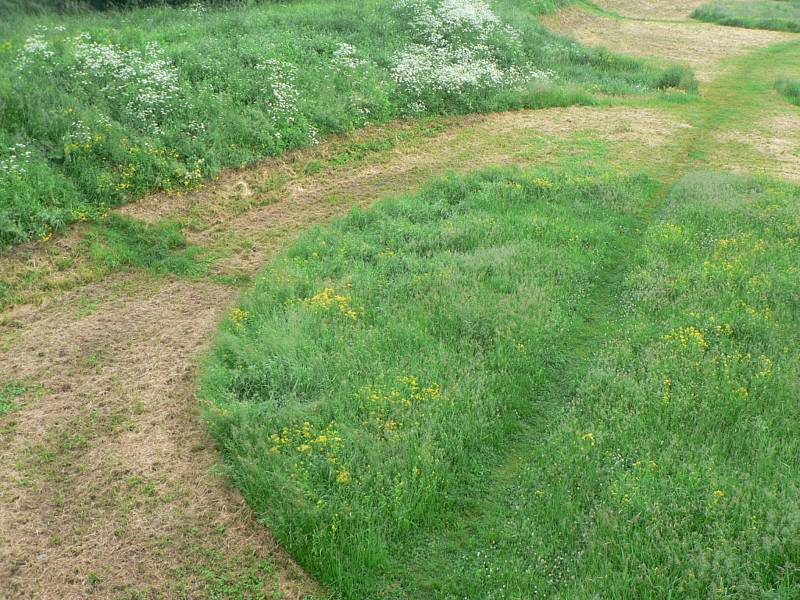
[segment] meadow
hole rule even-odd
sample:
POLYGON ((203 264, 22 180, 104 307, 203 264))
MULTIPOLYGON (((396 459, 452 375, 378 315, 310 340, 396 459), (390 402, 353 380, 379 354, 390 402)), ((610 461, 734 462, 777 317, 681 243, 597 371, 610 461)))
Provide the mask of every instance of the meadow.
POLYGON ((793 32, 800 32, 800 3, 796 0, 750 0, 746 1, 728 0, 715 0, 696 9, 692 14, 693 18, 703 21, 738 27, 775 30, 793 32))
POLYGON ((70 223, 98 220, 108 209, 155 190, 182 190, 194 188, 226 167, 241 165, 317 142, 322 136, 404 117, 594 103, 597 96, 637 94, 675 87, 692 88, 693 80, 687 69, 662 67, 584 47, 546 31, 536 23, 535 13, 552 7, 550 1, 531 5, 520 0, 503 0, 490 6, 484 2, 409 0, 403 2, 320 0, 316 2, 162 6, 128 11, 48 13, 30 16, 10 11, 0 24, 0 244, 15 244, 34 237, 45 239, 70 223))
MULTIPOLYGON (((659 3, 568 6, 568 0, 300 0, 294 1, 0 0, 0 597, 526 600, 534 598, 794 599, 800 596, 800 445, 796 433, 800 407, 800 178, 797 115, 800 44, 792 35, 697 24, 659 3), (554 34, 539 24, 539 15, 559 9, 542 23, 577 23, 577 38, 638 53, 625 57, 554 34), (702 93, 688 66, 702 73, 702 93)), ((731 10, 750 12, 782 2, 723 3, 731 10)))
POLYGON ((797 418, 798 349, 792 342, 798 319, 798 188, 702 171, 675 184, 658 218, 637 235, 638 222, 664 191, 648 177, 571 171, 490 171, 465 178, 449 176, 416 195, 387 201, 307 234, 269 268, 229 314, 205 373, 201 396, 208 402, 206 414, 234 481, 262 520, 303 565, 338 596, 349 598, 490 598, 679 595, 702 598, 709 589, 742 597, 790 597, 800 591, 796 562, 800 514, 790 507, 798 489, 798 449, 791 433, 797 418), (642 248, 628 256, 630 268, 622 275, 613 267, 641 234, 642 248), (590 316, 605 296, 608 310, 590 316))

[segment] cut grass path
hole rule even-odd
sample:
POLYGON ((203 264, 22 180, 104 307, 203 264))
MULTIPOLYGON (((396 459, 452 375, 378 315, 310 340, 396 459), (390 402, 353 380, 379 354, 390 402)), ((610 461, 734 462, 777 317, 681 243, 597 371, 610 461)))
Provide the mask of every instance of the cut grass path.
MULTIPOLYGON (((724 78, 705 87, 702 101, 637 107, 549 110, 432 122, 419 128, 391 127, 324 144, 323 148, 232 175, 199 196, 157 200, 130 207, 131 214, 146 220, 175 217, 204 250, 221 258, 219 268, 194 280, 156 276, 142 270, 116 272, 88 256, 77 235, 47 246, 30 245, 3 256, 4 277, 9 273, 18 305, 3 312, 0 336, 0 373, 13 382, 13 408, 0 417, 0 579, 12 595, 130 597, 252 593, 260 578, 279 595, 297 597, 315 592, 314 586, 282 555, 235 495, 210 473, 215 457, 193 407, 194 364, 224 310, 261 262, 308 226, 392 191, 408 190, 442 170, 496 164, 554 164, 587 161, 598 167, 650 171, 665 182, 661 195, 651 197, 640 215, 641 231, 632 231, 593 289, 593 310, 585 313, 575 329, 576 351, 568 361, 577 380, 590 346, 608 332, 610 303, 626 274, 626 255, 639 247, 646 224, 659 213, 668 185, 678 174, 700 166, 746 166, 755 153, 735 146, 721 156, 713 138, 734 127, 745 128, 758 116, 753 105, 771 105, 777 95, 763 87, 758 69, 770 64, 795 64, 799 50, 794 43, 731 61, 724 78), (159 214, 154 208, 164 202, 176 210, 159 214), (753 77, 758 83, 737 82, 737 74, 753 77)), ((536 439, 533 431, 517 440, 504 468, 486 482, 511 483, 536 439)), ((482 525, 492 501, 487 496, 468 523, 482 525)), ((432 565, 448 553, 433 548, 432 565)), ((639 22, 639 35, 647 37, 647 25, 639 22)), ((452 531, 457 542, 465 531, 452 531)))

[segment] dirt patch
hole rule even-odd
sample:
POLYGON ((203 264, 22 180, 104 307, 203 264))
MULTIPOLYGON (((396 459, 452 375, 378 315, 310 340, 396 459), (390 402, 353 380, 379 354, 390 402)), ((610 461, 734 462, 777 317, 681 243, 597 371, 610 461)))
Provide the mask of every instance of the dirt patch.
POLYGON ((726 27, 697 22, 675 23, 665 23, 619 19, 602 16, 572 5, 542 19, 543 24, 556 32, 573 37, 587 45, 605 47, 615 52, 645 57, 655 57, 688 64, 694 69, 699 81, 708 82, 720 74, 723 59, 744 54, 753 49, 798 37, 794 34, 761 30, 726 27))
POLYGON ((239 496, 211 472, 218 459, 199 419, 193 389, 195 359, 205 346, 218 318, 235 293, 231 289, 215 284, 150 279, 141 275, 113 278, 101 285, 80 288, 46 307, 23 307, 6 316, 23 332, 12 348, 0 356, 0 371, 5 377, 36 381, 46 391, 33 405, 4 418, 0 442, 0 588, 3 597, 42 598, 129 597, 207 597, 223 577, 234 581, 241 573, 260 573, 271 587, 283 586, 286 597, 297 598, 314 588, 254 519, 239 496), (76 319, 71 309, 85 295, 97 299, 101 307, 93 314, 76 319), (259 565, 266 560, 282 573, 262 574, 259 565))

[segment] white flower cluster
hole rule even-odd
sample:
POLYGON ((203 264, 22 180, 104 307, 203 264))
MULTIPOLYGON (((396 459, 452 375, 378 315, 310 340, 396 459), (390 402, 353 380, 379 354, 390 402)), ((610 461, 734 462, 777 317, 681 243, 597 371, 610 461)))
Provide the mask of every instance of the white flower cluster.
POLYGON ((39 60, 48 60, 54 57, 55 53, 51 50, 49 44, 42 33, 37 33, 27 38, 24 43, 17 56, 16 62, 17 68, 25 68, 33 62, 39 60))
POLYGON ((402 0, 398 5, 412 13, 412 25, 419 34, 433 45, 444 46, 452 42, 453 38, 465 35, 483 42, 493 33, 502 32, 517 38, 519 32, 505 25, 484 0, 441 0, 436 4, 432 4, 427 0, 402 0))
POLYGON ((255 70, 263 74, 265 85, 261 89, 267 103, 267 111, 274 122, 294 123, 298 115, 298 106, 300 95, 294 84, 296 69, 292 64, 275 59, 270 59, 255 65, 255 70))
POLYGON ((182 106, 180 96, 179 74, 177 68, 165 58, 157 43, 148 43, 144 51, 123 49, 115 44, 101 44, 92 42, 88 34, 83 33, 75 40, 74 51, 75 60, 74 77, 84 86, 94 86, 104 93, 112 94, 127 101, 125 108, 136 120, 141 128, 155 134, 162 133, 161 124, 182 106))
POLYGON ((352 45, 342 42, 338 46, 333 55, 333 63, 336 67, 351 69, 356 69, 369 63, 369 61, 359 57, 357 49, 352 45))
POLYGON ((94 136, 90 128, 81 120, 76 120, 71 125, 71 131, 65 136, 64 141, 67 144, 73 144, 80 145, 91 144, 94 136))
POLYGON ((27 171, 24 165, 32 155, 31 151, 27 149, 27 145, 22 143, 18 143, 13 146, 6 149, 8 154, 4 157, 0 156, 0 177, 9 178, 17 178, 22 177, 27 171))
POLYGON ((414 97, 410 107, 417 111, 426 109, 421 97, 430 92, 458 94, 469 88, 496 87, 515 84, 528 79, 546 77, 548 73, 527 68, 505 68, 496 60, 501 51, 498 45, 515 46, 519 43, 519 32, 504 23, 485 0, 402 0, 398 4, 399 9, 410 13, 410 21, 417 40, 393 57, 392 74, 394 81, 414 97))
POLYGON ((413 44, 394 57, 393 74, 396 81, 419 96, 426 91, 453 91, 460 90, 468 86, 493 85, 500 86, 506 81, 506 73, 492 59, 487 57, 477 49, 464 47, 460 48, 441 47, 413 44))
POLYGON ((207 6, 200 2, 194 2, 187 5, 183 8, 183 11, 192 14, 201 14, 207 12, 207 6))

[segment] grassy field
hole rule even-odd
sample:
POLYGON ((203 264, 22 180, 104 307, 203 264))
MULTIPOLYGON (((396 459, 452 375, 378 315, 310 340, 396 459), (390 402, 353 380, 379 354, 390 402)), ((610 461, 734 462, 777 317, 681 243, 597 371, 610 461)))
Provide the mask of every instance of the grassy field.
POLYGON ((715 0, 700 7, 693 12, 692 16, 699 20, 739 27, 796 32, 800 32, 800 3, 796 0, 757 0, 749 1, 727 0, 715 0))
POLYGON ((690 73, 680 68, 663 69, 582 46, 547 32, 536 23, 535 13, 550 8, 550 1, 531 5, 520 0, 499 0, 492 4, 426 0, 349 2, 342 0, 318 0, 296 4, 268 3, 217 8, 197 4, 117 12, 27 16, 13 14, 0 23, 0 241, 11 245, 34 236, 45 238, 69 223, 96 219, 109 208, 157 189, 184 189, 196 186, 222 169, 317 142, 321 136, 405 116, 592 103, 596 94, 621 95, 694 85, 690 73))
POLYGON ((797 417, 798 352, 792 342, 797 324, 798 260, 797 188, 701 172, 677 183, 659 219, 643 232, 643 248, 630 258, 633 269, 618 285, 604 267, 624 252, 640 213, 653 203, 659 188, 646 179, 580 172, 491 172, 464 179, 448 178, 417 196, 391 201, 306 236, 265 272, 261 281, 230 314, 204 382, 208 418, 236 482, 252 506, 302 564, 343 597, 571 597, 680 592, 683 597, 701 597, 709 588, 751 597, 774 591, 784 598, 800 592, 797 562, 800 514, 786 510, 798 488, 797 449, 790 432, 797 417), (588 306, 615 284, 619 293, 600 322, 584 321, 588 306), (605 340, 598 352, 586 345, 599 331, 605 340))
POLYGON ((463 510, 482 474, 540 408, 535 399, 547 393, 553 372, 563 369, 575 316, 584 310, 599 269, 615 250, 620 231, 631 226, 631 215, 653 187, 645 180, 623 181, 606 173, 489 173, 464 179, 450 177, 419 195, 381 204, 375 211, 354 213, 331 229, 319 230, 303 238, 282 261, 275 263, 241 305, 231 311, 225 334, 206 377, 203 395, 211 400, 210 421, 237 484, 257 511, 307 568, 348 597, 377 597, 388 564, 409 545, 463 510))
POLYGON ((578 39, 660 58, 626 58, 581 46, 539 28, 535 16, 562 1, 389 0, 201 3, 97 13, 76 6, 58 14, 18 0, 0 1, 0 246, 0 580, 0 597, 476 599, 587 598, 800 598, 800 450, 798 441, 800 265, 800 138, 796 103, 800 48, 794 35, 700 25, 659 2, 565 9, 546 23, 578 22, 578 39), (691 73, 671 61, 685 61, 703 74, 702 94, 694 94, 691 73), (471 113, 568 104, 577 106, 476 115, 471 113), (117 207, 159 188, 171 191, 117 207))

